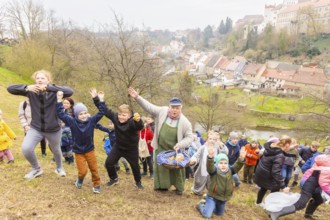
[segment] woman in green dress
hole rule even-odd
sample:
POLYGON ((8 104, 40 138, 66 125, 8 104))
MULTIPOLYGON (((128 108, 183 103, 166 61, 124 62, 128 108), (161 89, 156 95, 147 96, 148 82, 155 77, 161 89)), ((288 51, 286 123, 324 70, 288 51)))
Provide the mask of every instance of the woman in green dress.
MULTIPOLYGON (((155 150, 154 158, 157 158, 157 155, 161 152, 169 150, 177 150, 181 149, 182 151, 186 148, 189 147, 193 140, 192 126, 188 119, 182 114, 182 103, 180 99, 176 98, 172 98, 170 101, 169 106, 157 106, 149 102, 140 96, 133 88, 129 88, 128 91, 131 97, 134 98, 141 107, 155 118, 155 124, 154 137, 151 144, 155 150)), ((181 196, 184 190, 185 178, 185 169, 169 170, 161 165, 157 165, 156 160, 154 159, 154 190, 168 190, 173 185, 176 189, 176 193, 181 196)))

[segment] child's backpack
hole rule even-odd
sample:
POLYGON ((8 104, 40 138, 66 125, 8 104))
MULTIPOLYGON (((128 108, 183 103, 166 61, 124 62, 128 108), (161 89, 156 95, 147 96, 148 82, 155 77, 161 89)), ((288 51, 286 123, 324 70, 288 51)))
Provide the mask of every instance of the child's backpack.
POLYGON ((24 101, 23 106, 23 107, 24 112, 27 106, 27 101, 24 101))
POLYGON ((105 151, 108 156, 112 148, 110 141, 109 136, 105 136, 107 137, 104 137, 104 145, 103 146, 105 151))

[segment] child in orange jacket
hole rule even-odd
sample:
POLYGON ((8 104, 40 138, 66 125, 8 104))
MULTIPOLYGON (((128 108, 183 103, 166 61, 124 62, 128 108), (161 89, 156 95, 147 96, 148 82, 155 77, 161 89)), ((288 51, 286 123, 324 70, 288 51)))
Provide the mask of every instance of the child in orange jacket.
POLYGON ((245 145, 246 153, 244 169, 244 173, 243 174, 244 178, 243 182, 246 183, 253 184, 252 182, 252 178, 254 171, 254 169, 257 163, 257 161, 260 157, 259 152, 259 148, 257 140, 252 140, 250 144, 245 145))

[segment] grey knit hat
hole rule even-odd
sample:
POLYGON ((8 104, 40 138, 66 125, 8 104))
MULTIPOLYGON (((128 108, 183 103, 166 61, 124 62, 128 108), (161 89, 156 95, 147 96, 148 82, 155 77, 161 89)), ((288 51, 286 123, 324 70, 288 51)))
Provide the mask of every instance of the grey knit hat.
POLYGON ((232 131, 232 133, 231 131, 229 135, 230 139, 238 139, 238 135, 237 132, 232 131))
POLYGON ((83 112, 81 111, 86 111, 87 113, 87 107, 82 103, 78 103, 74 105, 74 113, 76 118, 78 118, 79 113, 83 112))

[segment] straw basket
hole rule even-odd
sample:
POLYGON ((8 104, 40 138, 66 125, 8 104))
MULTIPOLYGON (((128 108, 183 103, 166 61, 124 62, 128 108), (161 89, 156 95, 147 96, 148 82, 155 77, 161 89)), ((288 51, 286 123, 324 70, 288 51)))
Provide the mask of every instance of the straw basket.
POLYGON ((168 150, 170 151, 165 151, 158 154, 157 157, 157 164, 160 165, 161 165, 168 169, 172 170, 185 168, 185 167, 189 166, 189 159, 190 159, 187 153, 185 152, 180 152, 172 150, 168 150), (176 157, 178 153, 180 153, 184 156, 183 160, 179 161, 178 161, 174 159, 170 160, 170 158, 176 157))

